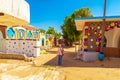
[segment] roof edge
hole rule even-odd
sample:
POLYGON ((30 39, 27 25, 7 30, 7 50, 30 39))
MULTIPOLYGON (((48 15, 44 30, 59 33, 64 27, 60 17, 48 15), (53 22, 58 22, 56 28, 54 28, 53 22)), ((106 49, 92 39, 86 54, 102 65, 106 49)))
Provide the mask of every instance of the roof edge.
POLYGON ((101 16, 99 17, 89 17, 77 18, 73 19, 76 20, 84 20, 97 19, 105 19, 116 18, 120 18, 120 16, 101 16))

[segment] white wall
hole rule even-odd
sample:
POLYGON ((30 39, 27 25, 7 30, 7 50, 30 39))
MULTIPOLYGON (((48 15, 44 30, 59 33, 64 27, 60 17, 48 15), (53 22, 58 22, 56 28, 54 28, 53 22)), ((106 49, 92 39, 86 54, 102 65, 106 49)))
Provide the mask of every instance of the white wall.
POLYGON ((30 22, 30 13, 29 4, 24 0, 0 0, 0 12, 2 12, 13 16, 24 20, 28 22, 30 22))
POLYGON ((109 31, 105 32, 105 36, 107 39, 107 43, 106 47, 113 47, 118 48, 120 46, 119 42, 120 44, 120 28, 115 28, 109 31))
POLYGON ((25 40, 6 40, 6 52, 9 53, 22 54, 24 54, 28 56, 35 56, 36 57, 40 55, 40 49, 39 45, 40 47, 40 42, 39 41, 25 40), (35 48, 36 45, 38 48, 35 48))

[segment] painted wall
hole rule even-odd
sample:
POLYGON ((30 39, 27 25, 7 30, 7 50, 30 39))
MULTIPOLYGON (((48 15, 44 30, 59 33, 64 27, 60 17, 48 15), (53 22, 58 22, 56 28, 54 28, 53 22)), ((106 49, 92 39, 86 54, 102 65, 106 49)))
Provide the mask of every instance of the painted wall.
POLYGON ((47 46, 46 45, 46 39, 45 35, 47 34, 41 33, 40 34, 40 46, 43 46, 42 43, 43 42, 42 39, 44 39, 44 46, 47 46))
POLYGON ((6 51, 6 43, 5 39, 0 39, 0 52, 1 52, 5 53, 6 51))
MULTIPOLYGON (((31 38, 27 37, 28 35, 28 33, 26 33, 26 36, 24 33, 23 38, 20 38, 20 34, 19 30, 21 29, 27 31, 25 32, 29 32, 24 29, 20 28, 6 28, 6 32, 7 36, 6 34, 7 37, 5 39, 3 33, 5 34, 5 29, 4 32, 3 31, 4 26, 3 29, 1 26, 0 29, 0 52, 5 53, 21 54, 24 54, 28 56, 32 56, 36 57, 40 55, 40 41, 36 40, 38 39, 34 37, 36 36, 32 36, 31 38)), ((33 35, 33 32, 32 33, 33 35)))
MULTIPOLYGON (((83 38, 84 46, 84 51, 95 51, 99 52, 100 50, 102 31, 101 29, 102 25, 102 22, 89 22, 85 24, 84 30, 83 35, 84 33, 84 40, 83 38)), ((107 43, 106 47, 112 47, 116 48, 120 47, 120 22, 118 21, 107 21, 106 24, 106 26, 104 26, 105 31, 105 35, 107 39, 107 43)))
POLYGON ((32 58, 32 56, 36 57, 40 55, 40 42, 39 41, 27 40, 6 40, 6 52, 9 53, 22 54, 26 54, 24 55, 31 56, 32 58))

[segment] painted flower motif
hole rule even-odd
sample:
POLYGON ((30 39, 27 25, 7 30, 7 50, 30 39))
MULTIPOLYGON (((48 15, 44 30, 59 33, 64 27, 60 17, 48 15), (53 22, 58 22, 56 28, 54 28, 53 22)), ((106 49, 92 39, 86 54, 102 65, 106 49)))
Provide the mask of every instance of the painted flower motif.
POLYGON ((109 25, 111 26, 115 26, 114 22, 109 25))
POLYGON ((84 44, 87 44, 88 42, 89 41, 84 41, 84 44))
POLYGON ((90 39, 92 43, 93 40, 94 39, 90 39))
POLYGON ((84 37, 85 39, 89 37, 87 36, 86 34, 84 37))
POLYGON ((84 46, 85 49, 89 48, 87 47, 89 46, 84 46))
POLYGON ((118 22, 113 23, 116 25, 114 26, 118 26, 118 22))
POLYGON ((99 45, 99 42, 96 42, 96 45, 99 45))
POLYGON ((13 43, 16 44, 16 42, 13 43))
POLYGON ((100 48, 98 46, 95 50, 97 51, 95 52, 99 52, 100 50, 100 48))
POLYGON ((22 43, 25 44, 25 42, 22 43))
POLYGON ((89 23, 90 22, 85 22, 85 25, 88 25, 89 23))
POLYGON ((97 29, 100 29, 100 26, 98 26, 97 29))
POLYGON ((93 48, 92 44, 90 47, 91 48, 93 48))
POLYGON ((102 30, 100 30, 99 33, 102 34, 102 30))
POLYGON ((87 50, 89 49, 84 49, 85 52, 89 51, 87 50))

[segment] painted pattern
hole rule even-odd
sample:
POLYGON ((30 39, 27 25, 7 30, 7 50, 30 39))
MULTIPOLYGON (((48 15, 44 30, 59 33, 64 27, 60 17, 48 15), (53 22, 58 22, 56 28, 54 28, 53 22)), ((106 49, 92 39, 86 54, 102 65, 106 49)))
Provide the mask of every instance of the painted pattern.
POLYGON ((38 46, 40 45, 38 41, 33 41, 33 40, 6 40, 6 44, 8 45, 6 47, 7 48, 7 53, 24 54, 28 56, 39 56, 40 55, 40 48, 36 49, 36 48, 34 48, 34 46, 38 46), (35 52, 37 52, 36 54, 35 52), (35 51, 36 50, 36 51, 35 51), (38 54, 39 53, 39 54, 38 54))
MULTIPOLYGON (((84 41, 84 50, 85 52, 90 51, 94 51, 99 52, 100 50, 101 41, 102 29, 101 31, 102 22, 85 22, 84 30, 83 35, 84 33, 83 43, 84 41)), ((106 22, 106 26, 104 26, 105 31, 108 31, 113 29, 114 28, 120 28, 120 21, 116 21, 118 22, 106 22)))

